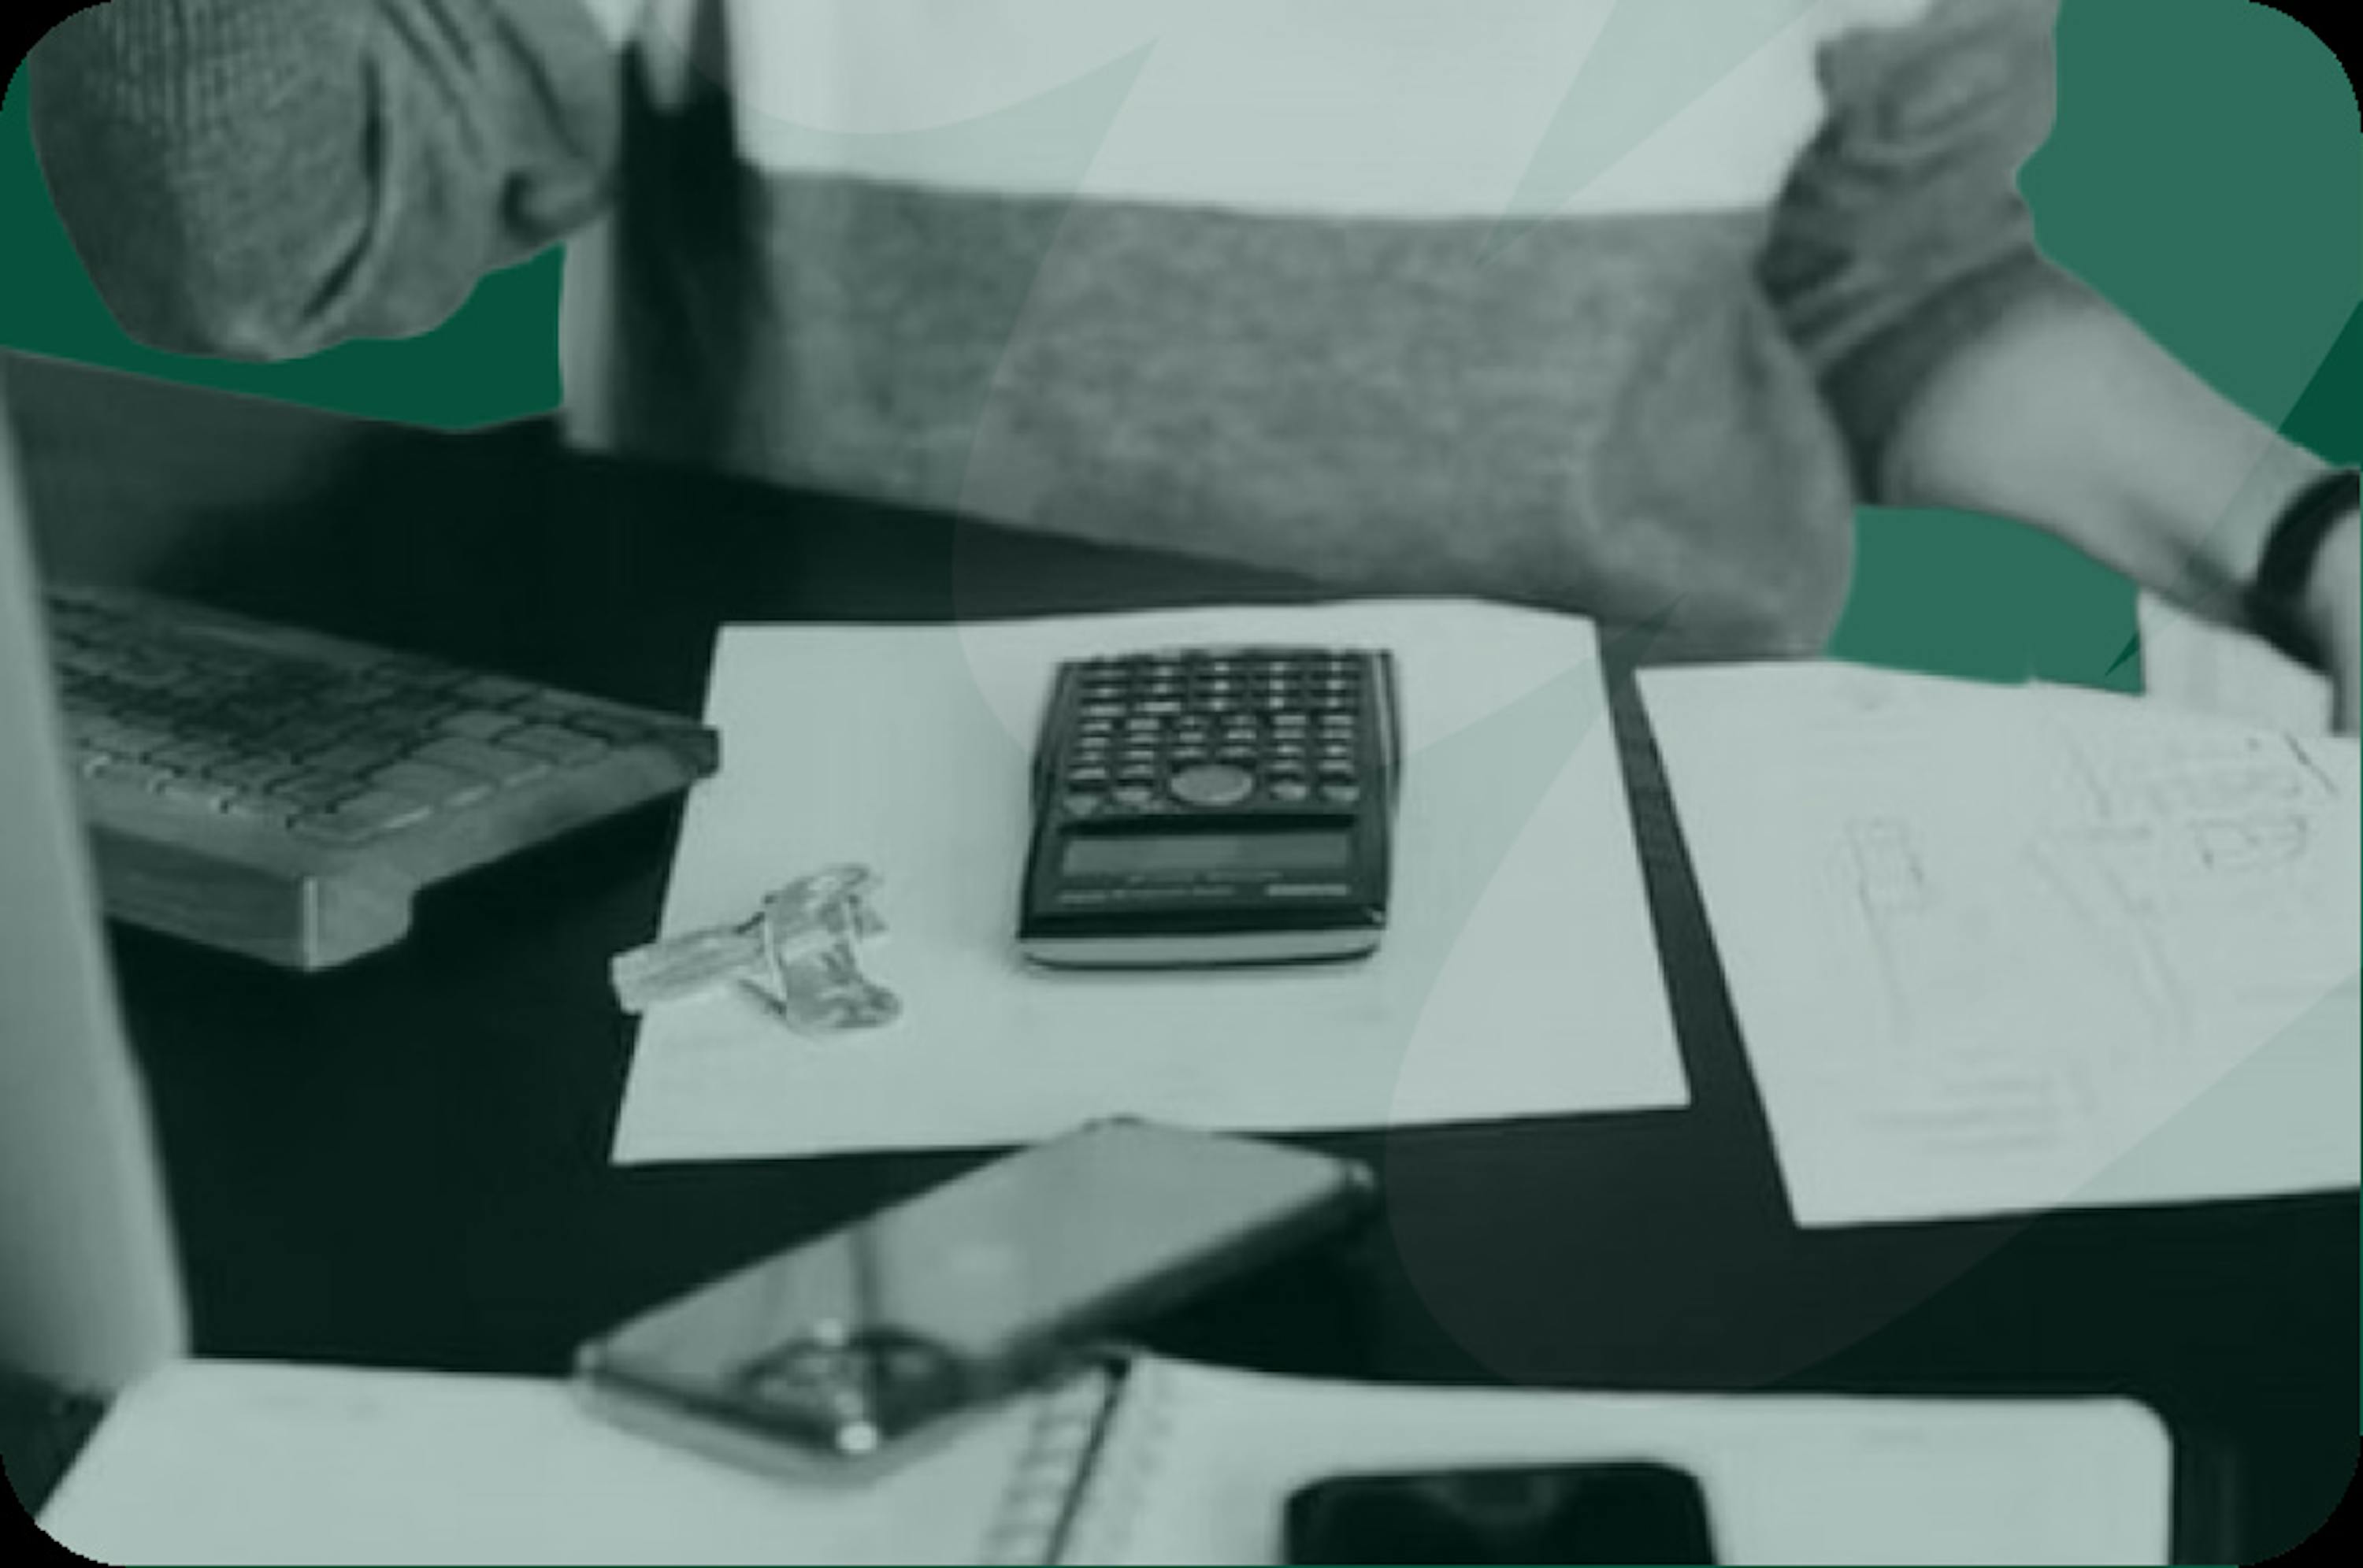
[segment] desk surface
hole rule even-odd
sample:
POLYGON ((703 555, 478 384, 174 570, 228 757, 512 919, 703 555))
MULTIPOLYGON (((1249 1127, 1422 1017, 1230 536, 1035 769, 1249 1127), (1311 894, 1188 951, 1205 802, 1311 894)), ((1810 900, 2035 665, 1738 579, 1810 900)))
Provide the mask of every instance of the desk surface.
MULTIPOLYGON (((1695 1104, 1680 1112, 1322 1138, 1378 1165, 1384 1218, 1350 1242, 1268 1272, 1157 1327, 1160 1349, 1305 1373, 1617 1386, 1988 1394, 2131 1392, 2165 1414, 2190 1460, 2178 1553, 2248 1561, 2288 1546, 2324 1518, 2357 1465, 2357 1212, 2354 1196, 1807 1233, 1793 1227, 1656 756, 1628 684, 1616 711, 1654 915, 1695 1104)), ((114 937, 128 1019, 150 1077, 203 1353, 557 1374, 576 1341, 636 1308, 964 1168, 975 1156, 889 1156, 623 1170, 606 1160, 631 1035, 605 990, 605 960, 654 929, 674 820, 659 811, 428 896, 405 946, 327 977, 295 977, 128 932, 114 937)), ((1124 553, 563 452, 542 428, 436 437, 32 361, 9 368, 49 570, 149 586, 694 712, 716 624, 730 620, 925 620, 1313 595, 1305 588, 1178 558, 1124 553)))

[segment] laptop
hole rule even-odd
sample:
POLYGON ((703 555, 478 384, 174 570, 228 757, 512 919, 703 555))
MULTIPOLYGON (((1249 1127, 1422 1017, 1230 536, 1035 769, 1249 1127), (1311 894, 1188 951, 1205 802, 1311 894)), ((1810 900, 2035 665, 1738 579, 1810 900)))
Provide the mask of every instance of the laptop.
POLYGON ((50 667, 39 588, 0 371, 0 1368, 57 1388, 103 1395, 119 1390, 186 1350, 185 1309, 142 1086, 119 1022, 50 667))

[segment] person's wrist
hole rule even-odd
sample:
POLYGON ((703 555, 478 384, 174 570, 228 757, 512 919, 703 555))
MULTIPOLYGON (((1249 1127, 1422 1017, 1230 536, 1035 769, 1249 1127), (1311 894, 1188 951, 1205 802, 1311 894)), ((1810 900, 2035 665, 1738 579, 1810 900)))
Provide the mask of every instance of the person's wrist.
POLYGON ((2266 532, 2259 555, 2242 595, 2247 628, 2296 662, 2328 669, 2335 657, 2351 657, 2355 569, 2353 516, 2358 507, 2357 471, 2351 468, 2324 469, 2288 498, 2266 532))
POLYGON ((2299 605, 2301 619, 2325 657, 2353 659, 2363 627, 2358 625, 2358 610, 2363 610, 2363 511, 2351 504, 2333 522, 2317 552, 2299 605))

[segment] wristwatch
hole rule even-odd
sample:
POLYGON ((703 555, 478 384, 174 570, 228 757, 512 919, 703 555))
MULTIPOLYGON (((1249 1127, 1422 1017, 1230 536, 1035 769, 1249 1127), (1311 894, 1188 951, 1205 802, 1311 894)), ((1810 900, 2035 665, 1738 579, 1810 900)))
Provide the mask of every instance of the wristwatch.
POLYGON ((2324 655, 2314 633, 2306 625, 2302 605, 2324 542, 2338 521, 2358 508, 2358 473, 2353 467, 2332 470, 2307 483, 2286 505, 2269 536, 2259 565, 2244 596, 2243 608, 2250 630, 2289 657, 2312 668, 2320 668, 2324 655))

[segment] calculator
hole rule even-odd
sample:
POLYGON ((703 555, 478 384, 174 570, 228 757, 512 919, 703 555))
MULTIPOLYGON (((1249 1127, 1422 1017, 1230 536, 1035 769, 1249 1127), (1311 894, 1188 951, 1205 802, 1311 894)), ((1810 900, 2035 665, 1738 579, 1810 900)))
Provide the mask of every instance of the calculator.
POLYGON ((1059 667, 1036 752, 1032 832, 1021 892, 1019 950, 1031 962, 1058 967, 1156 967, 1294 963, 1361 957, 1377 948, 1386 924, 1392 829, 1401 771, 1394 660, 1385 650, 1288 646, 1191 647, 1066 662, 1059 667))

